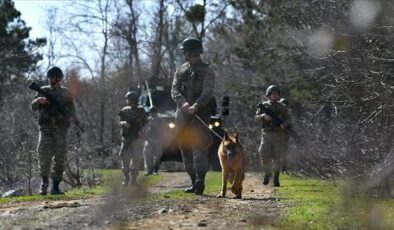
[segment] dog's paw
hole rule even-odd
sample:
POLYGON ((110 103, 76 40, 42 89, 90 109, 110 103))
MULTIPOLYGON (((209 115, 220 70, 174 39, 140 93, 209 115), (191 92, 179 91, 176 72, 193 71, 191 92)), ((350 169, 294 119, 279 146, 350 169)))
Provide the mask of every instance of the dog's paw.
POLYGON ((236 195, 238 196, 234 196, 233 199, 242 199, 242 196, 240 195, 236 195))
POLYGON ((220 198, 224 198, 226 196, 224 195, 220 193, 220 194, 215 197, 220 198))

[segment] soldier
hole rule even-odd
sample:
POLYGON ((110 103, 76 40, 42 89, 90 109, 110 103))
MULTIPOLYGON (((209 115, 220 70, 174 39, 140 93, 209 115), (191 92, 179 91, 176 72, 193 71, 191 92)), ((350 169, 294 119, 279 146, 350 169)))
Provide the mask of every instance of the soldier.
MULTIPOLYGON (((286 135, 284 146, 284 150, 283 153, 281 157, 281 160, 282 172, 285 173, 287 172, 287 162, 289 147, 289 142, 290 136, 287 132, 286 135)), ((288 112, 290 110, 289 105, 289 101, 287 99, 283 98, 281 98, 279 102, 286 106, 288 108, 288 112)), ((291 128, 290 125, 286 128, 289 129, 291 128)))
POLYGON ((195 38, 186 38, 182 43, 180 48, 183 52, 184 57, 186 61, 176 72, 173 80, 171 92, 173 100, 177 104, 176 119, 176 124, 178 135, 178 142, 184 163, 185 169, 190 177, 192 183, 191 187, 184 191, 188 193, 195 193, 202 196, 205 186, 205 175, 209 168, 208 161, 208 148, 212 143, 212 137, 208 130, 196 116, 199 116, 205 123, 209 124, 209 120, 211 113, 211 108, 209 104, 213 93, 215 82, 215 76, 214 72, 208 64, 202 61, 201 56, 203 52, 202 42, 195 38))
POLYGON ((147 120, 146 114, 143 108, 138 107, 137 103, 138 101, 138 97, 137 93, 133 91, 130 91, 125 95, 127 106, 122 108, 118 115, 119 119, 119 124, 121 128, 122 141, 120 153, 119 154, 121 158, 122 169, 124 176, 123 186, 127 186, 130 180, 130 173, 131 175, 131 185, 137 185, 138 169, 141 157, 142 143, 143 143, 141 138, 142 136, 141 131, 147 120))
POLYGON ((285 145, 287 140, 287 134, 284 132, 291 122, 288 114, 287 107, 283 104, 279 102, 280 96, 280 90, 278 86, 274 85, 270 85, 266 91, 266 96, 269 100, 260 103, 256 112, 255 119, 262 123, 261 145, 260 146, 259 151, 265 174, 263 184, 267 185, 272 174, 272 167, 274 171, 274 178, 273 182, 274 186, 278 187, 280 186, 279 177, 281 166, 280 160, 286 149, 285 145), (266 109, 271 110, 277 117, 284 122, 279 126, 274 122, 272 115, 268 115, 266 109))
POLYGON ((153 106, 149 111, 150 115, 148 123, 144 130, 145 132, 145 136, 146 140, 145 141, 143 153, 144 157, 145 175, 157 174, 160 164, 160 158, 162 154, 162 137, 161 128, 163 127, 162 120, 158 116, 157 111, 157 107, 153 106))
POLYGON ((62 179, 64 170, 67 150, 67 132, 70 125, 76 121, 75 107, 73 99, 71 94, 67 88, 61 86, 60 83, 63 77, 63 73, 61 69, 57 67, 53 67, 47 71, 48 85, 41 87, 41 89, 51 94, 63 107, 67 114, 63 114, 56 107, 48 102, 48 99, 37 93, 31 103, 31 109, 34 111, 39 111, 38 119, 39 127, 39 137, 37 149, 39 157, 39 168, 42 181, 40 191, 40 195, 46 195, 49 182, 49 177, 52 159, 53 157, 54 163, 51 175, 52 183, 51 194, 55 195, 64 194, 59 188, 59 185, 62 179))

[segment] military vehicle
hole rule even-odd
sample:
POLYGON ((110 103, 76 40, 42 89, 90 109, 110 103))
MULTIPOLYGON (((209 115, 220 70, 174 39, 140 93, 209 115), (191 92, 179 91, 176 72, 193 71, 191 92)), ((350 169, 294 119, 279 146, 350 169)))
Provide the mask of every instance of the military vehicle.
MULTIPOLYGON (((163 145, 163 151, 161 161, 175 161, 182 162, 182 157, 176 141, 176 129, 175 116, 176 106, 171 97, 171 86, 163 85, 149 85, 147 84, 140 88, 139 105, 142 106, 147 113, 152 105, 156 106, 159 118, 163 121, 162 133, 163 145)), ((213 114, 212 112, 209 128, 216 132, 221 136, 223 136, 224 132, 223 128, 224 122, 223 116, 217 113, 216 102, 213 97, 211 103, 213 114)), ((221 169, 217 153, 218 148, 221 141, 220 138, 215 135, 211 132, 214 141, 212 145, 209 149, 210 170, 220 171, 221 169)), ((225 101, 221 104, 228 109, 228 97, 226 95, 223 99, 227 99, 227 107, 225 101)), ((222 114, 227 115, 228 114, 228 110, 222 114)))

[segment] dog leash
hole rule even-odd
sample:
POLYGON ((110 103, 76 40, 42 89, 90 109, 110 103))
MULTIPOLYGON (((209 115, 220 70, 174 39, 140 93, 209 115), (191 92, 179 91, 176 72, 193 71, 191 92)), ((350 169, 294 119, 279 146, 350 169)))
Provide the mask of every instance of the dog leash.
POLYGON ((197 114, 194 114, 195 117, 206 127, 214 134, 220 139, 223 141, 224 141, 223 137, 222 137, 216 132, 210 128, 208 124, 203 121, 197 114))

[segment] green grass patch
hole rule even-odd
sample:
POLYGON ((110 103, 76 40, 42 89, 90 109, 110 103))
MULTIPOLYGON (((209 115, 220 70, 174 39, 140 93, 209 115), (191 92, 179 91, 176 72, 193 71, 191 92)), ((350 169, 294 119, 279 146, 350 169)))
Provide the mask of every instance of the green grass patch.
POLYGON ((391 200, 382 200, 377 203, 379 207, 381 207, 383 212, 385 216, 384 217, 387 221, 389 225, 390 226, 394 228, 394 199, 389 199, 391 200))
POLYGON ((71 200, 87 198, 96 195, 100 195, 104 193, 104 191, 103 187, 96 187, 92 188, 84 187, 80 187, 82 188, 78 188, 72 189, 66 192, 65 195, 50 195, 43 196, 39 195, 23 196, 14 197, 0 198, 0 203, 14 203, 21 202, 36 201, 57 200, 71 200))
MULTIPOLYGON (((59 200, 71 200, 88 198, 92 196, 101 195, 113 191, 113 187, 121 188, 122 176, 121 170, 98 169, 94 172, 97 174, 97 177, 102 177, 104 184, 92 187, 86 187, 74 188, 66 191, 65 195, 48 195, 44 196, 38 195, 24 196, 14 197, 0 198, 0 203, 30 202, 33 201, 59 200)), ((156 176, 143 176, 143 173, 141 172, 137 180, 140 185, 145 186, 150 186, 156 184, 164 178, 160 174, 156 176)))
MULTIPOLYGON (((343 185, 331 181, 316 179, 295 177, 291 177, 287 175, 281 175, 281 187, 277 189, 276 196, 284 198, 282 202, 287 202, 290 206, 288 215, 280 219, 274 226, 283 229, 339 229, 343 228, 360 229, 369 228, 368 216, 375 215, 369 211, 372 210, 379 204, 378 212, 376 211, 386 226, 394 226, 394 199, 384 200, 374 200, 355 197, 350 198, 343 195, 343 185)), ((376 222, 380 221, 378 216, 376 222)))

